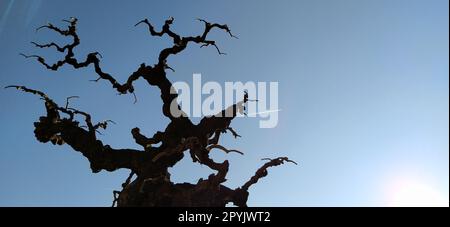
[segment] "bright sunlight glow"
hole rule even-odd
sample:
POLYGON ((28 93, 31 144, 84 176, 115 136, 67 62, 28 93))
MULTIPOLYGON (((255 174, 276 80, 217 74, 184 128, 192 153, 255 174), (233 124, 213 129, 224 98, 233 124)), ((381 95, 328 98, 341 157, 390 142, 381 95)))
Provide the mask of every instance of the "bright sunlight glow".
POLYGON ((392 184, 389 190, 389 202, 388 206, 405 207, 426 207, 445 206, 449 206, 449 201, 444 198, 441 193, 432 187, 430 185, 420 181, 409 179, 402 179, 392 184))

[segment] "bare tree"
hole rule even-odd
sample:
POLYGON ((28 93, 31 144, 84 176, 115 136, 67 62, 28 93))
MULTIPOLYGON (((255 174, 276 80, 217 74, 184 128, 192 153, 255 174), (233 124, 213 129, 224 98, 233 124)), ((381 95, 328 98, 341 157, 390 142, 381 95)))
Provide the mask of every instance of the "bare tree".
POLYGON ((141 78, 159 89, 161 93, 163 115, 171 120, 164 131, 158 131, 151 137, 144 136, 137 127, 131 130, 131 134, 137 144, 142 145, 142 150, 113 148, 99 140, 96 135, 100 129, 106 129, 111 120, 94 123, 90 114, 69 106, 69 100, 75 96, 68 97, 63 107, 57 104, 43 92, 31 89, 24 86, 7 86, 13 88, 40 96, 45 102, 46 114, 34 123, 35 128, 34 132, 37 140, 44 143, 50 142, 59 145, 66 143, 88 159, 92 172, 96 173, 102 170, 111 171, 124 168, 131 171, 129 176, 122 185, 122 190, 113 192, 114 198, 112 206, 224 206, 230 202, 238 206, 246 206, 249 187, 267 174, 267 168, 292 161, 285 157, 270 159, 242 186, 232 190, 224 185, 230 162, 217 163, 208 156, 213 148, 228 152, 242 153, 236 150, 230 150, 219 144, 220 135, 229 131, 235 137, 241 137, 229 126, 239 110, 249 99, 245 96, 242 101, 222 111, 232 111, 232 116, 224 117, 206 116, 197 124, 193 124, 187 116, 174 117, 170 111, 170 103, 178 97, 176 93, 171 92, 172 84, 166 76, 166 70, 173 70, 167 63, 169 56, 178 54, 190 44, 215 47, 219 54, 226 54, 220 51, 215 41, 207 39, 209 32, 214 29, 224 30, 230 37, 236 38, 226 24, 211 23, 201 19, 197 19, 204 24, 204 31, 201 35, 182 37, 171 30, 172 17, 166 20, 159 32, 146 18, 135 25, 146 25, 151 36, 168 36, 173 41, 173 45, 160 51, 157 64, 150 66, 143 63, 128 78, 122 85, 110 74, 102 70, 100 63, 101 55, 97 52, 89 53, 84 60, 75 59, 74 50, 81 42, 77 32, 77 19, 62 20, 69 25, 66 30, 57 27, 50 23, 37 29, 48 29, 65 36, 73 38, 73 42, 61 47, 57 43, 42 44, 31 42, 38 48, 54 48, 58 51, 65 54, 64 58, 53 64, 48 64, 42 56, 21 54, 27 58, 36 58, 38 62, 48 69, 56 71, 64 65, 71 66, 76 69, 92 66, 99 77, 93 81, 105 80, 110 83, 115 90, 122 94, 134 94, 133 82, 141 78), (185 150, 188 151, 193 161, 207 166, 217 172, 206 179, 200 179, 197 184, 171 182, 168 168, 173 166, 183 158, 185 150), (81 123, 75 119, 83 119, 81 123))

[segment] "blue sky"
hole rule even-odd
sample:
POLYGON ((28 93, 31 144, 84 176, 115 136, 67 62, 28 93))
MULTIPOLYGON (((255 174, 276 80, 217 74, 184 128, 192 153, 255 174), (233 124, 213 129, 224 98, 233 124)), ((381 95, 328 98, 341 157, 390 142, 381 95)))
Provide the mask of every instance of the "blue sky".
MULTIPOLYGON (((203 81, 279 81, 279 125, 272 129, 260 129, 256 118, 238 118, 231 124, 243 137, 236 140, 226 133, 221 142, 228 147, 241 149, 246 155, 214 153, 216 160, 230 159, 231 166, 226 185, 236 187, 242 185, 263 163, 260 159, 266 157, 288 156, 301 165, 287 165, 271 169, 268 176, 251 188, 248 205, 253 206, 384 206, 408 203, 448 206, 449 176, 449 47, 448 0, 390 0, 228 1, 129 1, 125 4, 121 1, 25 1, 5 0, 0 2, 0 85, 20 84, 44 91, 61 104, 68 96, 77 95, 82 98, 73 101, 73 106, 91 113, 95 120, 113 119, 116 123, 99 137, 106 143, 118 148, 139 148, 132 140, 130 129, 137 126, 147 135, 164 129, 168 122, 160 112, 159 91, 140 80, 136 85, 138 103, 134 105, 132 96, 117 96, 107 82, 92 83, 88 80, 97 78, 92 68, 77 70, 65 67, 57 72, 48 71, 34 61, 22 58, 19 53, 39 53, 52 62, 61 57, 53 50, 36 49, 29 42, 68 41, 49 31, 35 32, 35 28, 48 22, 63 25, 61 19, 73 16, 79 18, 78 32, 82 40, 76 54, 83 57, 87 52, 98 51, 103 55, 102 68, 123 82, 142 62, 153 65, 160 50, 170 44, 170 39, 150 37, 144 27, 132 27, 141 19, 148 18, 158 27, 170 16, 175 17, 174 30, 184 35, 200 34, 204 26, 194 19, 198 17, 214 22, 227 23, 239 39, 231 39, 222 32, 210 33, 226 56, 219 56, 214 48, 202 48, 192 45, 183 53, 169 59, 169 63, 177 72, 168 74, 169 80, 190 82, 193 73, 201 73, 203 81)), ((66 146, 37 143, 33 134, 33 122, 46 111, 38 97, 3 89, 0 93, 0 119, 2 127, 0 134, 0 206, 110 206, 112 199, 112 190, 118 189, 129 172, 125 171, 91 173, 86 159, 66 146)), ((179 182, 196 182, 198 178, 208 176, 211 172, 208 168, 193 164, 187 157, 172 169, 172 180, 179 182)))

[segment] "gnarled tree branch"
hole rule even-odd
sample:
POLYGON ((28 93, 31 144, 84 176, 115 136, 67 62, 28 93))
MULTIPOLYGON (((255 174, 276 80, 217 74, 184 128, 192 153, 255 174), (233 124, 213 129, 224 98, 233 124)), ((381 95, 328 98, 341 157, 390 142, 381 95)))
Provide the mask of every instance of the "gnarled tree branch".
POLYGON ((270 167, 277 166, 283 164, 285 163, 283 162, 289 162, 293 163, 297 165, 297 163, 291 160, 290 160, 286 157, 280 157, 273 159, 265 158, 261 160, 270 160, 262 166, 262 167, 257 170, 254 176, 250 178, 251 179, 242 186, 239 188, 246 191, 248 191, 249 187, 254 184, 258 182, 259 179, 264 177, 268 175, 267 169, 270 167))
POLYGON ((139 173, 145 162, 151 158, 147 153, 141 151, 130 149, 113 149, 108 145, 104 145, 102 141, 98 140, 95 135, 95 129, 104 125, 105 122, 94 125, 91 121, 91 116, 87 113, 71 108, 61 108, 43 92, 22 86, 8 86, 5 88, 15 88, 22 91, 38 95, 44 100, 48 115, 40 117, 39 121, 34 123, 35 127, 35 136, 41 142, 45 143, 50 141, 55 144, 67 143, 75 150, 83 154, 89 161, 93 172, 98 172, 102 170, 113 171, 122 168, 127 168, 139 173), (89 129, 87 131, 80 127, 78 122, 72 118, 77 114, 84 116, 89 129), (61 118, 59 112, 67 113, 71 118, 61 118))

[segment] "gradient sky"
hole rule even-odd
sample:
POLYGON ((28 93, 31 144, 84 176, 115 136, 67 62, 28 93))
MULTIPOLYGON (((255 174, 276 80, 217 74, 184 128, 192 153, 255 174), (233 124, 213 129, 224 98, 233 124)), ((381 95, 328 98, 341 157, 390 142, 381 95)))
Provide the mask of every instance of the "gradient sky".
MULTIPOLYGON (((260 129, 256 118, 238 118, 231 124, 243 137, 236 140, 229 133, 223 136, 222 145, 242 150, 246 155, 214 153, 216 160, 230 159, 231 166, 226 185, 236 187, 242 185, 263 163, 260 159, 266 157, 288 156, 301 165, 286 165, 269 169, 269 175, 251 188, 248 204, 252 206, 379 206, 402 205, 405 201, 417 205, 448 205, 449 177, 449 4, 447 0, 373 0, 245 1, 126 1, 73 1, 39 0, 27 1, 1 0, 0 5, 0 85, 20 84, 44 91, 60 104, 69 96, 77 95, 82 98, 72 101, 73 106, 91 113, 96 121, 111 119, 118 123, 98 137, 115 148, 140 148, 132 139, 129 129, 139 126, 144 134, 151 135, 157 130, 163 130, 169 121, 162 116, 159 91, 142 80, 136 83, 137 104, 133 104, 132 95, 118 96, 105 81, 89 82, 97 77, 91 68, 76 70, 66 66, 57 72, 48 71, 36 62, 19 56, 20 52, 30 54, 39 53, 52 62, 61 57, 53 50, 36 49, 29 42, 68 41, 49 31, 35 32, 35 28, 48 22, 63 26, 62 19, 74 16, 79 19, 78 30, 82 42, 75 53, 83 58, 87 52, 98 51, 103 55, 102 68, 123 82, 141 63, 154 64, 160 49, 170 45, 170 39, 150 37, 144 27, 132 27, 136 22, 147 17, 158 27, 170 16, 176 17, 173 30, 183 35, 199 34, 204 26, 194 19, 198 17, 214 22, 227 23, 239 39, 231 39, 222 32, 210 33, 226 56, 219 56, 214 48, 200 48, 192 44, 185 52, 169 59, 169 65, 177 71, 167 75, 171 81, 192 81, 192 73, 201 73, 205 81, 279 81, 279 125, 272 129, 260 129)), ((0 182, 0 206, 109 206, 112 201, 112 190, 118 189, 128 174, 125 170, 92 174, 87 160, 69 147, 40 143, 34 139, 33 122, 46 111, 38 97, 12 90, 0 90, 0 182)), ((188 156, 171 170, 174 182, 194 182, 209 175, 212 170, 191 162, 188 156)))

